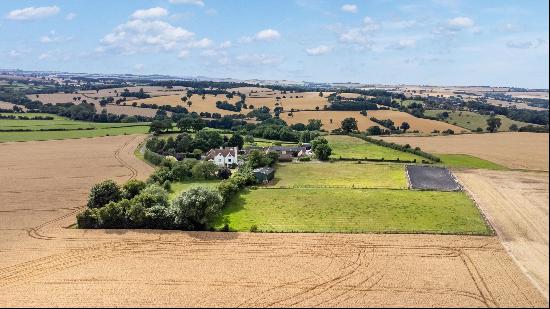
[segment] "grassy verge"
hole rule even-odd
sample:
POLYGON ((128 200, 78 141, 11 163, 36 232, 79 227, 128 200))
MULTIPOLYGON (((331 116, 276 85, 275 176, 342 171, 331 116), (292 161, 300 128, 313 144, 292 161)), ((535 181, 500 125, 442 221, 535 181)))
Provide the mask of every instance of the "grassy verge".
POLYGON ((263 232, 334 232, 357 233, 421 233, 489 235, 491 233, 471 199, 463 192, 444 192, 374 189, 339 189, 310 188, 306 189, 266 189, 248 190, 233 199, 225 210, 218 223, 219 227, 228 221, 231 229, 238 231, 248 231, 254 224, 263 232))

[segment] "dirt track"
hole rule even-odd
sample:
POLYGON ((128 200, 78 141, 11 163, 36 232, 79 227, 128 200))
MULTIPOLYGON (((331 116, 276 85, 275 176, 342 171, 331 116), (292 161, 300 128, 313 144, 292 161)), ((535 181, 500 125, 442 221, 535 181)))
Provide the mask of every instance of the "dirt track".
POLYGON ((522 133, 504 132, 506 133, 484 134, 470 134, 426 137, 402 136, 384 137, 383 139, 389 142, 394 142, 400 144, 409 144, 414 147, 419 147, 425 151, 444 154, 468 154, 516 169, 527 169, 548 171, 549 165, 549 134, 545 133, 522 133))
POLYGON ((64 228, 73 222, 77 207, 84 204, 88 189, 95 182, 107 178, 123 181, 133 177, 144 178, 152 169, 131 154, 142 136, 120 136, 91 139, 1 144, 0 149, 0 230, 0 306, 319 306, 473 306, 477 307, 510 306, 546 306, 546 302, 510 258, 496 237, 404 235, 283 234, 217 233, 190 233, 153 231, 81 230, 64 228))
POLYGON ((549 244, 549 193, 548 188, 549 182, 548 173, 516 172, 504 172, 476 170, 455 173, 468 188, 495 228, 505 247, 522 267, 535 284, 545 295, 548 300, 549 287, 549 244))

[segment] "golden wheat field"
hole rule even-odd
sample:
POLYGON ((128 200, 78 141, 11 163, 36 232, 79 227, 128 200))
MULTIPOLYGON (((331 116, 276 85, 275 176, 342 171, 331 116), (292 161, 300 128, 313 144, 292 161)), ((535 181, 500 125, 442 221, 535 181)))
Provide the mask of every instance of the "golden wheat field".
POLYGON ((547 306, 546 300, 531 284, 507 253, 497 237, 418 235, 215 233, 141 230, 82 230, 72 228, 76 213, 82 210, 90 185, 107 178, 121 182, 135 178, 144 179, 153 169, 132 154, 145 136, 133 135, 72 140, 0 144, 0 190, 0 306, 44 306, 207 307, 214 306, 237 307, 391 307, 395 306, 448 307, 536 307, 547 306))

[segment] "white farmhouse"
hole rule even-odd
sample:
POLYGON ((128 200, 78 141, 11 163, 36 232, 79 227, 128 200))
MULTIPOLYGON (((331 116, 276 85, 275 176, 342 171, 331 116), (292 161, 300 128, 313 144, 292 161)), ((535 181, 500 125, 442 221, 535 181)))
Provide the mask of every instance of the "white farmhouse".
POLYGON ((213 161, 216 165, 221 166, 230 166, 238 163, 238 147, 228 147, 230 148, 216 149, 211 149, 206 155, 206 160, 213 161))

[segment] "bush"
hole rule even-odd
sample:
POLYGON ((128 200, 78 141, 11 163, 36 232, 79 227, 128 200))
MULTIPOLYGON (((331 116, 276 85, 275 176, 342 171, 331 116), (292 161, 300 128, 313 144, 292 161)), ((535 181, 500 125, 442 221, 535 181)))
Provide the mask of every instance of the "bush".
POLYGON ((83 212, 77 215, 77 224, 79 228, 91 229, 100 227, 99 226, 99 221, 97 211, 97 209, 92 209, 88 208, 83 212))
POLYGON ((111 202, 115 201, 119 201, 122 195, 120 187, 115 182, 111 180, 107 180, 93 186, 90 193, 87 205, 90 208, 99 208, 104 206, 111 202))
POLYGON ((164 158, 164 157, 148 149, 146 149, 144 153, 144 159, 150 163, 154 165, 159 165, 163 162, 164 158))
POLYGON ((300 157, 298 160, 301 162, 307 162, 311 161, 311 158, 309 157, 300 157))
POLYGON ((131 199, 136 196, 146 187, 146 183, 142 181, 133 179, 124 184, 122 188, 123 189, 123 193, 122 194, 124 199, 131 199))
POLYGON ((125 199, 119 202, 112 202, 105 206, 97 210, 98 216, 98 227, 107 229, 114 228, 125 228, 127 225, 126 213, 130 208, 131 204, 129 200, 125 199))
POLYGON ((166 180, 172 180, 172 174, 170 168, 166 167, 161 167, 157 169, 149 176, 148 183, 155 183, 160 185, 164 184, 166 180))
POLYGON ((222 167, 224 168, 220 168, 217 173, 218 178, 223 179, 229 179, 227 178, 231 177, 232 173, 230 169, 226 167, 222 167))
POLYGON ((203 179, 205 180, 212 179, 216 178, 216 175, 218 168, 215 163, 208 161, 202 161, 197 164, 192 168, 192 172, 193 178, 198 179, 203 179))
POLYGON ((258 226, 256 225, 252 225, 250 228, 250 232, 255 233, 259 232, 258 226))
POLYGON ((228 202, 239 190, 239 184, 237 179, 230 179, 228 180, 222 181, 218 186, 218 191, 220 194, 224 202, 224 204, 228 202))
POLYGON ((174 216, 174 222, 177 227, 186 230, 206 230, 210 222, 221 214, 221 210, 223 206, 222 198, 218 192, 204 187, 196 187, 185 191, 172 202, 171 206, 171 210, 174 216))
POLYGON ((192 159, 186 159, 186 160, 174 163, 174 164, 171 170, 172 178, 173 180, 178 181, 183 181, 188 178, 192 177, 192 171, 193 167, 197 162, 196 160, 192 159))

